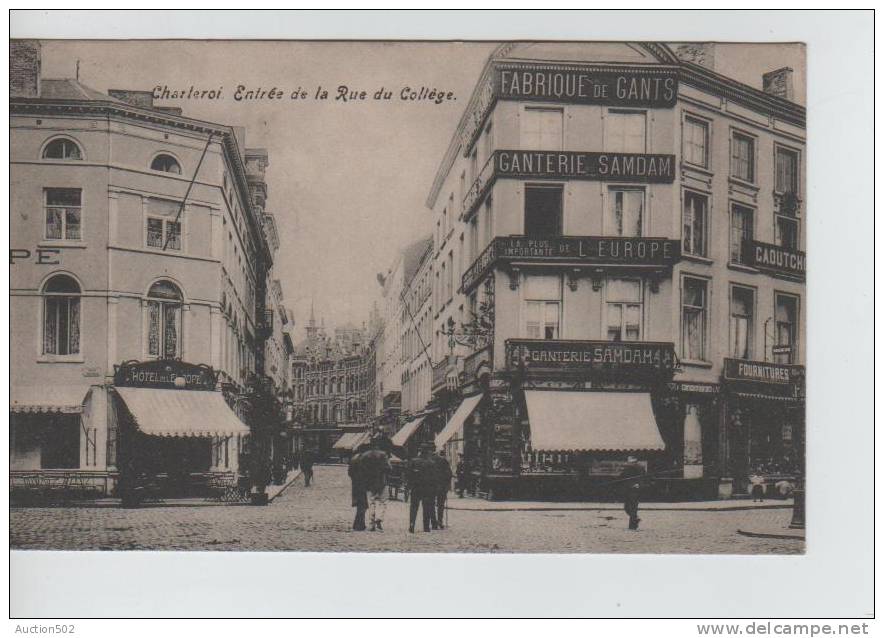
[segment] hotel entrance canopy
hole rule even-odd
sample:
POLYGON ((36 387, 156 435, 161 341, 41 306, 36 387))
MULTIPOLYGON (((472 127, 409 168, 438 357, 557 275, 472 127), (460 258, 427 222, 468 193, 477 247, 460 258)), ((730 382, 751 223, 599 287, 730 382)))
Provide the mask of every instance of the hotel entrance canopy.
POLYGON ((82 413, 86 396, 90 389, 89 385, 56 385, 48 384, 39 386, 23 386, 11 385, 10 390, 10 411, 17 413, 82 413))
POLYGON ((444 428, 435 438, 435 445, 437 450, 440 450, 462 427, 467 418, 471 415, 478 405, 482 398, 483 394, 478 394, 464 399, 444 428))
POLYGON ((531 431, 531 446, 534 451, 660 451, 665 447, 654 416, 649 393, 623 392, 525 391, 531 431))
POLYGON ((174 390, 150 388, 116 387, 115 390, 125 403, 135 420, 139 430, 144 434, 169 437, 226 437, 249 434, 250 430, 233 412, 228 406, 221 393, 216 391, 174 390))

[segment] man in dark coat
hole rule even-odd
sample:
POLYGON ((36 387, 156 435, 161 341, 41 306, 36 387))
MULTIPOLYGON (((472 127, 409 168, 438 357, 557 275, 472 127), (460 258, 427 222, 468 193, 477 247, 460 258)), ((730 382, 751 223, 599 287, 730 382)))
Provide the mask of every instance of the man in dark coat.
POLYGON ((303 475, 305 484, 305 487, 309 487, 313 478, 313 467, 315 460, 315 455, 312 450, 309 449, 304 451, 301 456, 300 465, 303 475))
POLYGON ((456 490, 459 498, 463 498, 467 485, 466 486, 467 478, 467 467, 462 454, 458 454, 458 462, 456 468, 456 490))
POLYGON ((445 508, 447 500, 447 495, 451 487, 451 480, 453 475, 447 458, 441 450, 438 454, 431 457, 434 464, 435 470, 436 493, 435 494, 436 518, 438 529, 445 529, 443 524, 445 508))
POLYGON ((638 516, 638 509, 642 486, 645 479, 645 473, 643 468, 638 463, 636 457, 628 457, 626 466, 619 476, 620 486, 623 495, 624 509, 629 517, 629 529, 637 532, 640 519, 638 516))
POLYGON ((407 482, 410 493, 410 519, 409 532, 414 533, 418 507, 422 508, 423 520, 423 527, 425 532, 431 532, 431 523, 434 528, 439 524, 435 521, 435 497, 437 490, 436 471, 434 462, 430 458, 433 448, 432 444, 425 444, 420 451, 420 457, 410 460, 407 467, 407 482))
POLYGON ((371 440, 371 448, 359 454, 358 468, 367 493, 371 531, 384 531, 382 522, 385 515, 387 502, 386 501, 387 478, 392 470, 387 452, 380 448, 381 442, 377 437, 371 440))
POLYGON ((364 531, 366 528, 365 516, 368 509, 367 487, 364 473, 360 465, 362 454, 358 453, 352 456, 349 462, 348 470, 348 474, 351 480, 351 505, 357 509, 352 527, 354 531, 364 531))

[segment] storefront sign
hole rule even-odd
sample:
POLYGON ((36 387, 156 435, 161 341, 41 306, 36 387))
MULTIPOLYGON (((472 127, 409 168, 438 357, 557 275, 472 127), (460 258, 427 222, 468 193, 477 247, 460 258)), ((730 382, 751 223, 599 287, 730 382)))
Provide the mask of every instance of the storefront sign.
POLYGON ((498 99, 641 108, 671 108, 676 104, 678 89, 677 70, 664 68, 569 67, 524 63, 497 63, 488 82, 481 90, 465 121, 461 137, 463 154, 467 155, 488 113, 498 99))
POLYGON ((114 385, 126 387, 142 387, 172 389, 203 390, 215 390, 216 376, 212 368, 208 366, 182 362, 175 360, 159 360, 157 361, 138 362, 130 361, 115 367, 114 385))
POLYGON ((623 460, 606 460, 593 459, 590 463, 588 469, 589 476, 595 475, 618 476, 629 466, 635 465, 642 468, 643 472, 647 472, 648 461, 640 461, 633 463, 623 460))
POLYGON ((806 256, 804 252, 791 250, 775 245, 747 239, 744 243, 744 253, 747 257, 747 264, 759 269, 803 279, 806 275, 806 256))
POLYGON ((721 389, 719 384, 699 382, 670 382, 668 386, 669 391, 675 393, 684 393, 701 394, 716 395, 720 394, 721 389))
POLYGON ((513 150, 497 150, 494 155, 495 163, 495 176, 500 177, 574 179, 599 180, 623 180, 633 182, 645 182, 670 183, 674 181, 675 155, 653 154, 592 152, 513 150))
POLYGON ((571 265, 620 265, 670 267, 681 259, 681 242, 677 240, 647 237, 575 237, 531 238, 524 236, 495 237, 496 238, 462 276, 462 285, 465 291, 471 289, 495 262, 534 262, 549 264, 561 263, 571 265))
POLYGON ((536 369, 545 369, 583 371, 619 369, 633 371, 643 370, 657 372, 671 372, 675 366, 674 344, 670 343, 654 342, 619 342, 597 341, 510 339, 506 341, 507 364, 512 370, 524 366, 527 370, 536 369))
POLYGON ((799 365, 782 364, 726 358, 724 362, 724 376, 726 380, 735 381, 747 381, 789 385, 797 382, 803 377, 804 367, 799 365))

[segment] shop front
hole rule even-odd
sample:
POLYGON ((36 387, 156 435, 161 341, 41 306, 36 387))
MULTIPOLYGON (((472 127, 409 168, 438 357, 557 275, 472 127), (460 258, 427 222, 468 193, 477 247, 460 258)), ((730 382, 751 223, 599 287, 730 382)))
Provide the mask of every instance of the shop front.
POLYGON ((725 459, 727 476, 732 479, 733 493, 740 494, 751 492, 753 486, 758 485, 766 496, 781 497, 789 496, 798 485, 804 472, 805 415, 804 410, 804 366, 732 359, 724 359, 723 382, 726 393, 725 431, 722 437, 726 447, 725 459))
POLYGON ((506 341, 506 369, 493 374, 484 393, 465 398, 437 440, 437 447, 459 437, 467 466, 477 473, 478 492, 491 498, 574 499, 606 499, 618 496, 617 479, 630 457, 635 457, 651 474, 670 472, 667 453, 672 435, 658 421, 657 412, 660 399, 667 395, 676 362, 672 343, 511 339, 506 341))
POLYGON ((167 498, 205 496, 238 484, 241 453, 250 430, 235 414, 217 387, 215 373, 210 367, 170 360, 143 362, 127 362, 115 367, 112 407, 114 415, 110 422, 108 435, 113 444, 120 475, 119 492, 125 503, 135 503, 148 497, 167 498))

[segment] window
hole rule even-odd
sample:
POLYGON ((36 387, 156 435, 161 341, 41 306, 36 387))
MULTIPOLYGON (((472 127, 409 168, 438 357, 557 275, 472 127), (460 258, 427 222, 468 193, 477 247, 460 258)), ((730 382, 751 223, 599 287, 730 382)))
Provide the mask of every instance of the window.
POLYGON ((529 186, 525 185, 525 203, 524 234, 530 236, 553 236, 561 234, 562 222, 563 188, 559 186, 529 186))
POLYGON ((607 338, 610 341, 636 341, 641 339, 642 309, 642 290, 641 281, 637 279, 608 279, 606 290, 607 338))
POLYGON ((730 335, 731 341, 730 356, 740 359, 751 359, 754 335, 754 293, 752 289, 733 285, 731 289, 730 312, 730 335))
POLYGON ((753 210, 737 204, 733 204, 731 212, 730 249, 730 262, 740 264, 745 262, 746 258, 744 241, 753 239, 753 210))
MULTIPOLYGON (((182 224, 178 217, 180 203, 166 200, 150 199, 148 203, 148 215, 146 219, 146 246, 154 248, 176 250, 182 250, 182 224)), ((238 254, 235 245, 233 254, 238 254)))
POLYGON ((605 152, 646 153, 646 120, 645 113, 639 112, 609 111, 605 127, 605 152))
POLYGON ((775 187, 776 193, 798 193, 798 152, 793 150, 780 147, 776 147, 776 166, 775 187))
POLYGON ((731 146, 731 176, 746 182, 754 183, 755 179, 754 174, 754 165, 755 143, 754 138, 735 131, 732 135, 731 146))
POLYGON ((561 294, 561 280, 560 276, 542 275, 525 276, 525 337, 533 339, 558 339, 560 332, 561 294))
POLYGON ((796 218, 780 215, 775 215, 775 244, 787 250, 794 251, 799 250, 799 222, 796 218))
POLYGON ((562 150, 563 140, 563 110, 559 108, 542 108, 526 107, 520 120, 520 132, 521 148, 533 150, 562 150))
POLYGON ((448 276, 446 280, 446 300, 449 301, 452 299, 454 290, 454 262, 453 251, 450 251, 448 255, 447 268, 448 276))
POLYGON ((708 157, 707 153, 708 145, 708 122, 689 116, 685 116, 683 128, 683 146, 682 150, 684 162, 706 168, 708 167, 708 157))
POLYGON ((161 281, 154 284, 148 292, 147 309, 147 356, 158 358, 177 358, 181 356, 181 314, 183 298, 179 289, 169 281, 161 281))
POLYGON ((471 262, 475 261, 479 255, 479 243, 478 220, 478 216, 473 216, 470 222, 470 250, 471 262))
POLYGON ((44 190, 45 204, 45 240, 81 240, 82 189, 58 188, 48 188, 44 190))
POLYGON ((692 191, 684 191, 683 225, 683 253, 693 255, 707 257, 707 241, 708 197, 692 191))
POLYGON ((72 140, 67 138, 58 138, 48 143, 43 150, 42 157, 46 159, 77 160, 83 160, 82 152, 78 144, 72 140))
POLYGON ((776 293, 775 298, 776 346, 790 346, 789 353, 773 355, 777 363, 791 364, 797 362, 798 312, 798 298, 791 295, 776 293))
POLYGON ((684 277, 682 285, 682 355, 684 359, 695 361, 706 361, 706 350, 707 300, 707 280, 690 277, 684 277))
POLYGON ((482 244, 484 248, 489 245, 493 238, 493 228, 494 222, 492 197, 489 195, 485 201, 484 207, 483 240, 482 244))
POLYGON ((166 154, 158 154, 153 160, 150 166, 151 170, 165 172, 180 175, 182 173, 180 165, 176 159, 170 155, 166 154))
POLYGON ((606 222, 606 233, 609 235, 638 237, 642 235, 644 199, 644 190, 638 189, 627 189, 618 188, 609 190, 609 197, 608 218, 606 222))
POLYGON ((55 275, 46 282, 43 289, 44 299, 42 353, 46 355, 69 355, 80 354, 80 287, 72 277, 65 275, 55 275))

